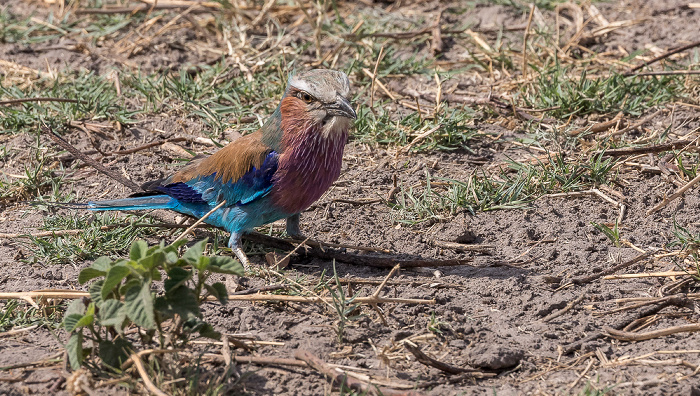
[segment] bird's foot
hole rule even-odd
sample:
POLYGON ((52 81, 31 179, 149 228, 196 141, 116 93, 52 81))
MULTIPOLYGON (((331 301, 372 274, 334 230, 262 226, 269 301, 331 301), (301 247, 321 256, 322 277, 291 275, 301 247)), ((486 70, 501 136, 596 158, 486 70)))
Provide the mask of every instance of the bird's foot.
POLYGON ((245 253, 241 247, 240 248, 241 242, 241 235, 236 233, 232 233, 229 241, 228 246, 233 252, 246 270, 249 269, 250 263, 245 253))
POLYGON ((303 234, 300 229, 300 214, 296 214, 287 218, 286 225, 286 231, 287 235, 294 239, 298 239, 300 240, 305 239, 303 234))
POLYGON ((240 247, 237 247, 232 249, 232 250, 235 254, 245 269, 248 269, 250 265, 249 261, 245 253, 240 247))

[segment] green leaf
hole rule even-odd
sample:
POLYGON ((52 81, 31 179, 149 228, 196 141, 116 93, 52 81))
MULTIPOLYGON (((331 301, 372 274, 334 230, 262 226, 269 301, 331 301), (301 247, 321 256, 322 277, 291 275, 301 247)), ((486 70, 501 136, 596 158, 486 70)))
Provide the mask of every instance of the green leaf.
POLYGON ((147 329, 155 329, 155 320, 153 298, 150 288, 150 282, 144 282, 140 285, 132 287, 126 291, 124 302, 127 316, 136 324, 147 329))
POLYGON ((112 261, 109 257, 105 256, 101 256, 95 260, 91 266, 93 269, 101 271, 106 272, 108 271, 112 263, 112 261))
POLYGON ((99 307, 100 307, 103 301, 102 296, 102 287, 104 283, 104 282, 103 278, 91 284, 88 290, 89 293, 92 301, 99 307))
POLYGON ((244 270, 242 265, 236 260, 231 257, 223 256, 215 256, 210 258, 210 263, 208 268, 211 272, 227 274, 231 274, 240 276, 244 276, 244 270))
POLYGON ((204 249, 208 241, 208 238, 206 238, 198 242, 187 250, 183 255, 182 258, 186 260, 190 265, 194 265, 198 264, 200 257, 203 255, 204 249))
POLYGON ((139 260, 139 264, 146 270, 151 270, 162 265, 165 260, 165 255, 162 251, 158 251, 139 260))
POLYGON ((131 289, 133 287, 137 287, 141 285, 141 281, 137 279, 131 279, 128 281, 119 288, 119 294, 121 295, 125 295, 127 290, 131 289))
POLYGON ((210 294, 219 300, 222 304, 226 304, 228 301, 228 296, 226 287, 222 282, 218 282, 211 285, 205 284, 205 287, 210 294))
POLYGON ((179 267, 176 267, 171 269, 168 273, 168 279, 165 280, 164 284, 165 292, 168 293, 173 290, 184 284, 188 280, 192 277, 192 272, 179 267))
POLYGON ((88 267, 82 270, 81 271, 78 278, 78 281, 81 285, 84 284, 92 279, 102 276, 104 276, 107 272, 88 267))
POLYGON ((122 365, 128 358, 134 346, 128 341, 120 337, 115 339, 114 341, 108 341, 104 340, 99 343, 99 349, 98 354, 101 360, 107 365, 113 368, 120 370, 122 365))
POLYGON ((200 308, 195 294, 191 289, 184 287, 178 287, 166 295, 169 310, 181 316, 182 318, 187 319, 200 316, 200 308))
POLYGON ((178 259, 178 256, 176 252, 174 252, 170 251, 166 253, 166 262, 171 265, 177 263, 178 259))
POLYGON ((117 286, 119 286, 123 279, 130 273, 130 269, 125 265, 115 265, 108 271, 103 285, 101 289, 101 296, 103 300, 111 293, 112 293, 117 286))
POLYGON ((168 319, 172 319, 174 317, 174 313, 171 309, 170 304, 165 296, 159 296, 155 298, 154 307, 154 311, 158 313, 158 316, 161 322, 163 322, 168 319))
POLYGON ((205 256, 201 256, 198 261, 196 265, 196 267, 199 271, 203 271, 207 269, 208 266, 209 268, 210 262, 210 257, 205 256))
POLYGON ((85 302, 81 299, 74 299, 68 306, 66 310, 65 315, 75 314, 84 315, 87 307, 86 306, 85 302))
POLYGON ((99 323, 103 326, 111 326, 115 328, 120 334, 123 330, 122 326, 126 318, 126 314, 124 305, 120 300, 110 299, 103 302, 98 313, 99 323))
POLYGON ((138 261, 144 257, 145 257, 146 253, 148 249, 148 246, 146 242, 142 240, 136 240, 132 245, 130 251, 130 256, 129 256, 131 260, 138 261))
POLYGON ((79 327, 78 325, 82 319, 83 319, 84 315, 73 313, 75 314, 71 314, 64 316, 63 323, 64 328, 67 332, 71 332, 75 330, 75 329, 79 327))
POLYGON ((83 337, 82 333, 78 332, 71 335, 65 347, 72 370, 78 370, 82 364, 84 357, 83 349, 82 347, 83 337))
POLYGON ((207 323, 203 323, 201 327, 199 328, 199 332, 200 336, 212 339, 219 340, 221 337, 221 333, 215 330, 211 325, 207 323))
POLYGON ((94 322, 95 304, 96 303, 92 302, 87 306, 86 312, 74 326, 73 329, 72 329, 68 331, 72 331, 76 328, 89 326, 94 322))
POLYGON ((172 251, 177 251, 180 247, 184 246, 187 242, 187 239, 181 239, 174 242, 166 248, 169 252, 171 247, 174 250, 172 251))

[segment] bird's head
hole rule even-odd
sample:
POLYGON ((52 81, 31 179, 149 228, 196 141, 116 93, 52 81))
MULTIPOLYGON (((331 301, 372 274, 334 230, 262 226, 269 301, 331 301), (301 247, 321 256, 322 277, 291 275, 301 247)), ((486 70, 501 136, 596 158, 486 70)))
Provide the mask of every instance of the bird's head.
POLYGON ((357 116, 348 98, 350 87, 347 75, 343 72, 323 69, 316 69, 297 73, 289 77, 287 88, 280 107, 283 127, 287 125, 294 128, 311 127, 320 127, 320 132, 327 136, 337 131, 347 132, 351 123, 357 116))

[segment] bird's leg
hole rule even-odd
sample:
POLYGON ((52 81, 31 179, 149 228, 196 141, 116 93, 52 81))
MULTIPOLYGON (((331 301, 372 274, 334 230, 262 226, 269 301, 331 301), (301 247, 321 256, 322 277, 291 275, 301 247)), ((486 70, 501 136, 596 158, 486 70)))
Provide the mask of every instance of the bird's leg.
POLYGON ((249 261, 246 255, 240 246, 241 244, 241 234, 237 233, 232 233, 228 243, 228 247, 233 251, 243 266, 246 270, 249 266, 249 261))
POLYGON ((300 229, 300 214, 298 213, 291 216, 287 217, 286 222, 286 233, 291 237, 295 239, 304 239, 303 235, 300 229))

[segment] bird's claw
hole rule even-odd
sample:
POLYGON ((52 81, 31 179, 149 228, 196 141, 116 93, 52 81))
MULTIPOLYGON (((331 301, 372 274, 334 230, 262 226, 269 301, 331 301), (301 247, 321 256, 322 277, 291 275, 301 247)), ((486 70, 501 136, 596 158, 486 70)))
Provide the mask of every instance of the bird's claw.
POLYGON ((286 231, 287 235, 294 239, 304 239, 304 236, 300 229, 300 216, 298 213, 287 218, 286 225, 286 231))

